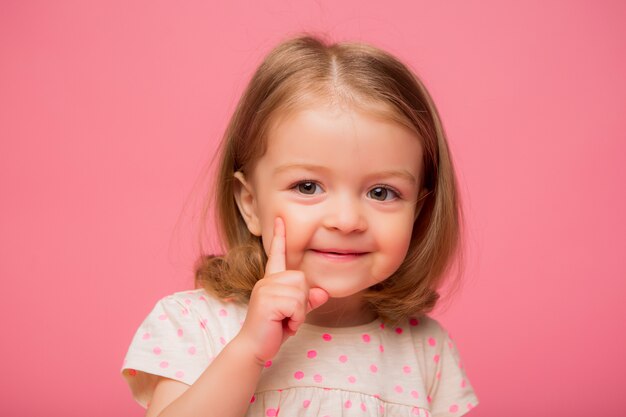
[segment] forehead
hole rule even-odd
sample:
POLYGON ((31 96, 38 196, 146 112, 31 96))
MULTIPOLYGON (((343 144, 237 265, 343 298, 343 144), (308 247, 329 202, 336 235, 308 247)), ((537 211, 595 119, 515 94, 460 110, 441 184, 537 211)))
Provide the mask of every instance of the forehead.
POLYGON ((258 163, 266 168, 279 164, 292 163, 313 163, 335 167, 349 167, 354 168, 356 163, 362 169, 394 165, 400 165, 405 169, 410 169, 417 174, 421 172, 422 156, 422 147, 420 139, 412 130, 391 118, 389 109, 379 108, 358 109, 353 107, 328 104, 313 104, 290 112, 277 119, 268 132, 266 152, 258 163))

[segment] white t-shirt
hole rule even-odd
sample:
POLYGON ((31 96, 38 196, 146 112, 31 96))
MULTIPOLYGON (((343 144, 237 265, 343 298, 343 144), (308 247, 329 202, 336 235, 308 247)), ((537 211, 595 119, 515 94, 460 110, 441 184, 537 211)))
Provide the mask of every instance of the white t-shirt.
MULTIPOLYGON (((461 364, 459 354, 447 331, 434 319, 423 316, 410 319, 393 328, 386 327, 379 319, 365 325, 343 328, 326 328, 305 324, 281 346, 279 353, 265 365, 246 416, 270 417, 277 416, 337 417, 394 416, 461 416, 477 405, 478 400, 461 364)), ((151 399, 159 375, 192 385, 226 344, 236 336, 245 318, 247 305, 215 298, 203 289, 173 293, 161 299, 139 327, 131 343, 122 367, 122 374, 129 385, 136 401, 146 409, 151 399)))

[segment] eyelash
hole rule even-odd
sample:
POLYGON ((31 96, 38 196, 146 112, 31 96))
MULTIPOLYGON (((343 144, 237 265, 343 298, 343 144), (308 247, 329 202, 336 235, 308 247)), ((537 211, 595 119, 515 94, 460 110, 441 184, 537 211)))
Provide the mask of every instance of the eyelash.
MULTIPOLYGON (((392 201, 403 198, 402 197, 401 193, 394 188, 387 185, 379 184, 372 187, 368 192, 368 194, 373 190, 380 188, 392 193, 396 195, 392 200, 376 200, 384 202, 387 201, 392 201)), ((314 184, 318 187, 322 188, 317 181, 311 180, 302 180, 293 184, 289 189, 299 192, 297 188, 303 184, 309 183, 314 184)), ((315 195, 313 194, 309 194, 299 193, 305 195, 315 195)))

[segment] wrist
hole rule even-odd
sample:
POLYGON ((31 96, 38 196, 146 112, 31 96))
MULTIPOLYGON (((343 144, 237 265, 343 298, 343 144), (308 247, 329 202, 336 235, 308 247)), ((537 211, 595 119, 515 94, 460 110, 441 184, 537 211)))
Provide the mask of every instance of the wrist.
POLYGON ((258 357, 255 352, 253 348, 253 343, 240 333, 236 336, 235 336, 227 346, 239 360, 244 361, 251 363, 260 368, 263 368, 265 365, 265 359, 258 357))

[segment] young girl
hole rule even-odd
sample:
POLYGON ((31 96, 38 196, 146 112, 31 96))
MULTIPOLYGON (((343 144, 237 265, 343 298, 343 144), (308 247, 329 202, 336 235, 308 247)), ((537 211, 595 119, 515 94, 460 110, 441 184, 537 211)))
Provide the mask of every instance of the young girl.
POLYGON ((216 192, 218 228, 225 246, 225 256, 204 256, 197 265, 195 290, 176 293, 159 300, 134 336, 121 371, 135 398, 147 411, 148 417, 221 416, 461 416, 478 404, 452 339, 439 323, 426 315, 436 305, 441 279, 458 250, 460 212, 453 168, 442 125, 433 102, 422 83, 400 61, 373 46, 351 43, 327 44, 314 37, 304 36, 284 42, 269 54, 254 75, 237 108, 224 137, 216 192))

